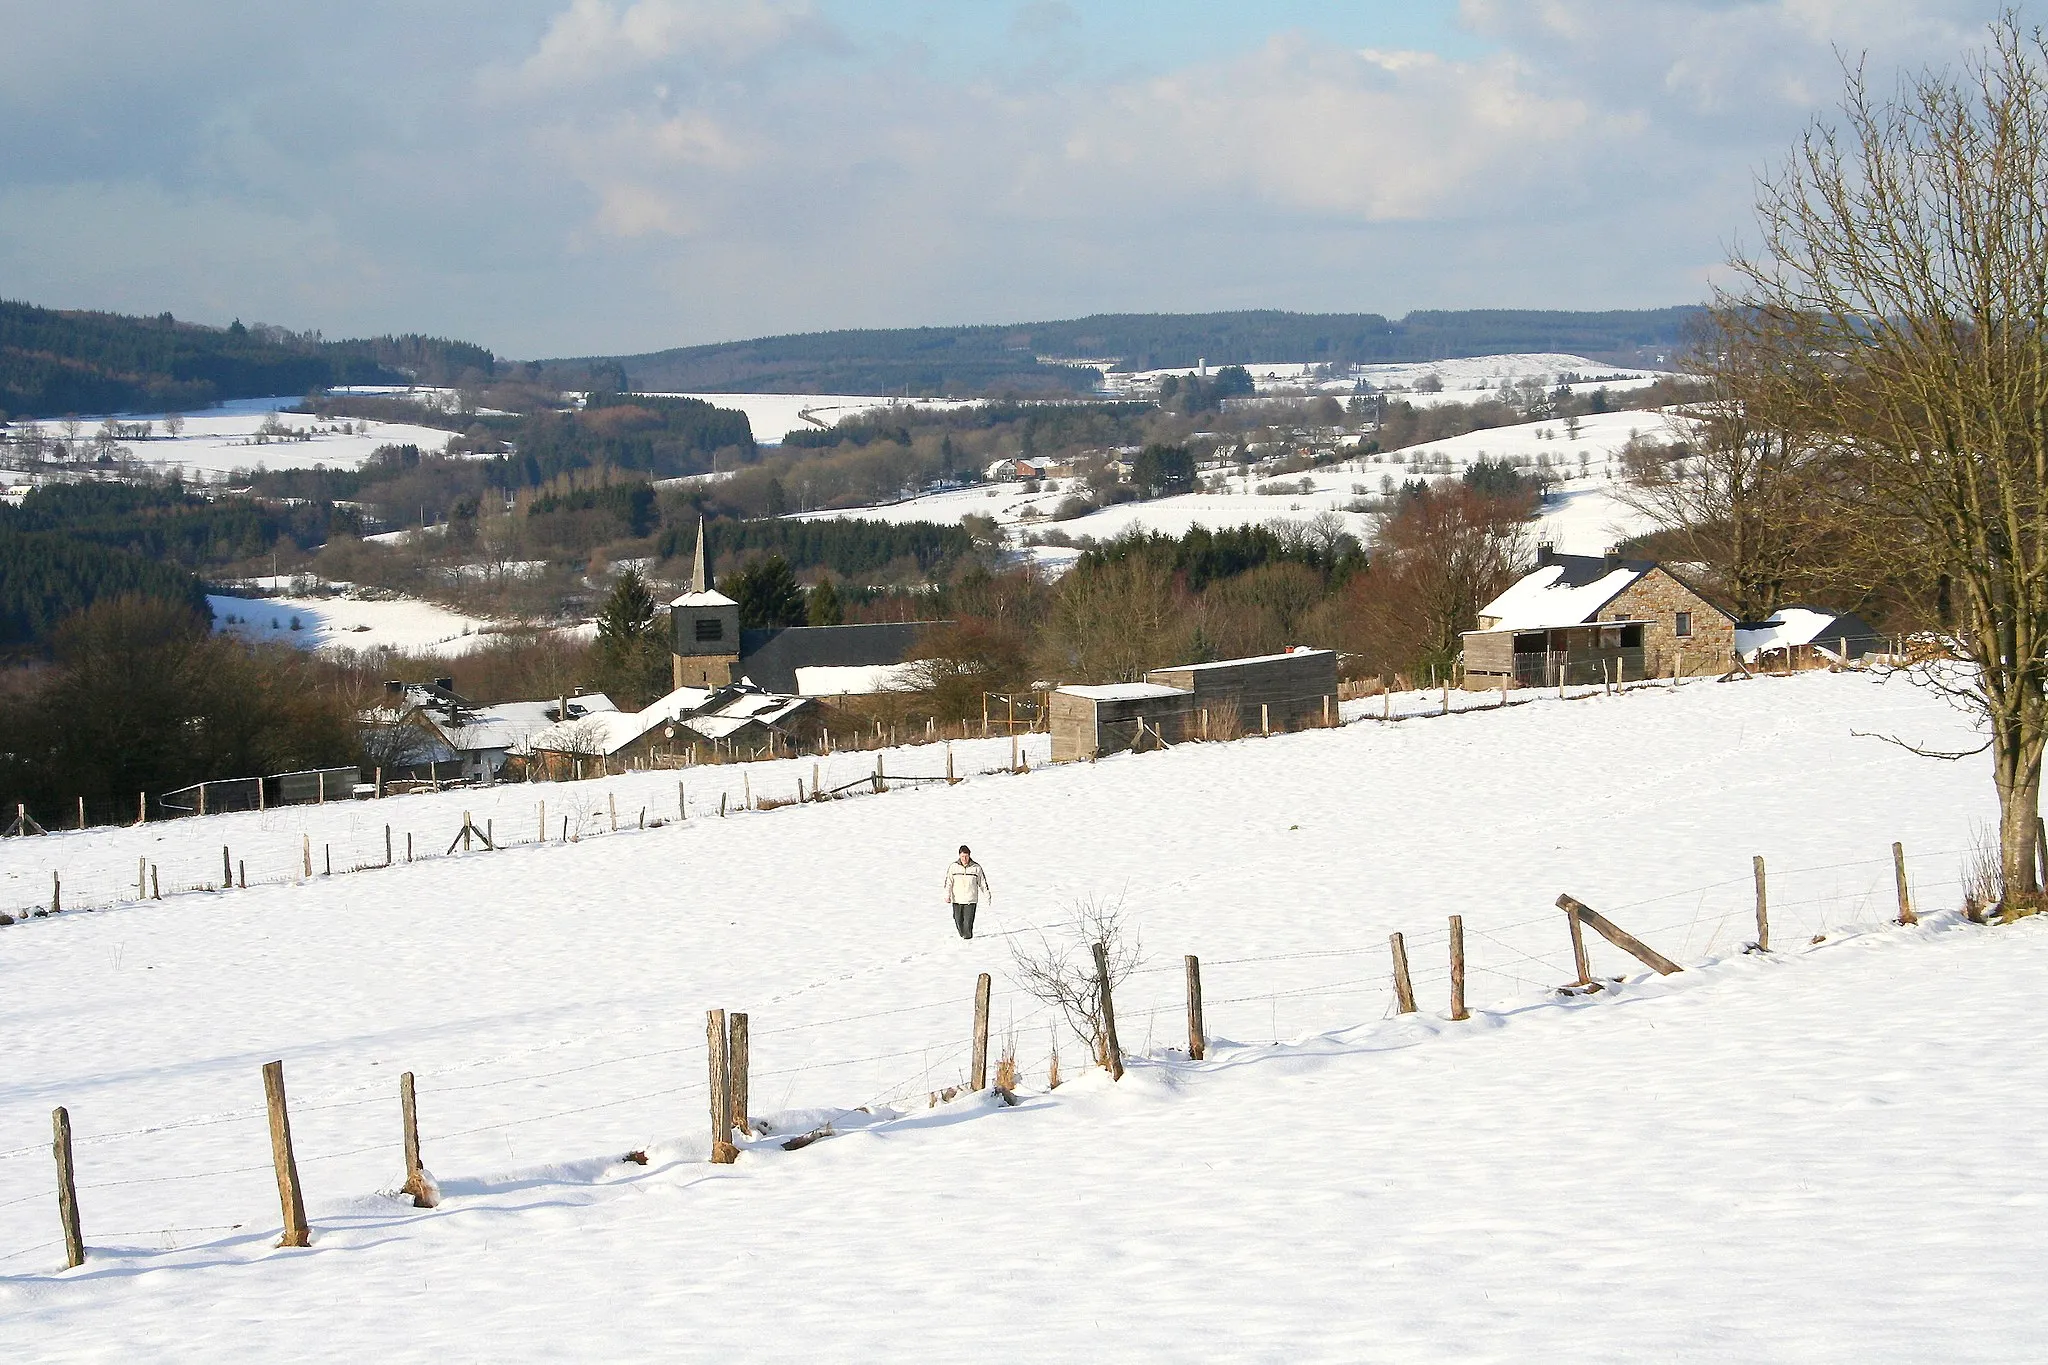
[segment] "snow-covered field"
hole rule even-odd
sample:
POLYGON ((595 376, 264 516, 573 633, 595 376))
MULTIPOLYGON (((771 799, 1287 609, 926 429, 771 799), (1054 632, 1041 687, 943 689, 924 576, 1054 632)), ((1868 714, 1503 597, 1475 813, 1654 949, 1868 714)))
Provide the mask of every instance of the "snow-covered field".
POLYGON ((1566 553, 1599 553, 1623 538, 1650 529, 1650 520, 1614 496, 1618 453, 1631 438, 1670 440, 1668 418, 1660 411, 1625 411, 1582 417, 1574 430, 1558 419, 1490 429, 1378 456, 1355 458, 1301 474, 1228 478, 1226 492, 1196 493, 1112 506, 1056 524, 1050 518, 1064 498, 1087 491, 1075 480, 1048 480, 1037 493, 1026 493, 1023 482, 1005 482, 937 493, 883 506, 799 514, 799 519, 856 518, 894 522, 924 521, 953 522, 968 514, 990 516, 1013 532, 1055 526, 1068 534, 1108 540, 1134 527, 1179 536, 1195 525, 1216 529, 1281 520, 1305 521, 1334 512, 1362 539, 1371 531, 1371 515, 1347 510, 1362 497, 1379 496, 1388 482, 1457 472, 1478 461, 1546 457, 1562 479, 1539 518, 1536 534, 1566 553))
MULTIPOLYGON (((121 442, 138 465, 162 471, 183 471, 186 475, 217 478, 236 470, 312 468, 356 469, 380 446, 405 443, 437 451, 444 448, 451 434, 445 430, 409 424, 368 421, 331 422, 280 411, 302 401, 291 397, 231 401, 205 410, 184 414, 182 434, 174 438, 164 433, 162 422, 169 414, 122 414, 116 419, 126 423, 151 422, 155 432, 149 440, 121 442), (263 434, 262 427, 273 417, 291 433, 311 433, 304 439, 263 434)), ((79 419, 82 438, 89 440, 104 419, 99 415, 79 419)), ((45 435, 56 434, 54 423, 43 422, 45 435)))
MULTIPOLYGON (((1667 375, 1663 371, 1615 366, 1569 353, 1519 353, 1357 366, 1350 378, 1314 379, 1315 364, 1259 362, 1244 365, 1259 392, 1297 392, 1311 390, 1348 395, 1360 380, 1423 407, 1449 402, 1471 402, 1497 391, 1501 384, 1532 380, 1552 388, 1567 374, 1581 377, 1566 383, 1575 393, 1605 387, 1615 392, 1646 386, 1667 375), (1425 393, 1415 387, 1433 379, 1442 389, 1425 393)), ((1151 393, 1166 376, 1186 377, 1197 372, 1194 366, 1116 373, 1106 375, 1106 388, 1113 393, 1151 393)))
POLYGON ((828 428, 849 417, 905 405, 932 410, 944 410, 973 405, 981 400, 907 399, 873 396, 764 393, 658 393, 650 391, 648 396, 695 398, 722 408, 739 410, 747 415, 757 444, 778 445, 791 430, 828 428))
MULTIPOLYGON (((2034 1173, 2047 941, 2042 926, 1891 928, 1890 843, 1904 841, 1923 913, 1954 904, 1962 851, 1991 804, 1986 762, 1930 763, 1853 730, 1948 746, 1965 737, 1953 711, 1902 681, 1824 674, 1527 704, 1278 737, 1005 775, 1006 739, 954 745, 966 781, 718 819, 718 797, 789 793, 811 759, 688 771, 689 821, 640 831, 637 812, 674 813, 676 774, 502 788, 61 834, 0 844, 0 905, 44 895, 54 869, 77 904, 130 899, 138 856, 161 865, 167 898, 1 928, 0 1353, 216 1360, 271 1351, 338 1358, 847 1356, 1516 1360, 1589 1348, 1624 1359, 1920 1360, 2028 1358, 2048 1312, 2012 1275, 2048 1250, 2034 1173), (1148 958, 1117 1000, 1131 1074, 1114 1087, 1063 1044, 1064 1087, 1045 1092, 1050 1017, 1012 985, 1007 944, 1061 928, 1081 898, 1121 899, 1148 958), (754 1112, 767 1128, 729 1169, 705 1165, 703 1009, 750 1011, 754 1112), (1690 969, 1659 981, 1596 940, 1595 969, 1631 983, 1583 1001, 1549 994, 1571 971, 1558 891, 1602 909, 1690 969), (258 1065, 283 1058, 315 1242, 280 1251, 258 1065), (963 1075, 974 973, 995 975, 997 1034, 1016 1038, 1022 1104, 925 1099, 963 1075), (60 1273, 47 1113, 64 1103, 75 1125, 88 1265, 60 1273), (431 1212, 398 1200, 397 1072, 418 1073, 425 1157, 447 1199, 431 1212), (963 839, 988 867, 996 895, 972 944, 954 939, 941 901, 940 866, 963 839), (440 857, 466 809, 507 837, 533 839, 544 799, 551 839, 567 813, 582 841, 440 857), (1202 956, 1212 1049, 1199 1065, 1182 1054, 1181 953, 1202 956), (1466 921, 1475 1018, 1445 1021, 1445 915, 1466 921), (1391 1019, 1385 936, 1404 931, 1425 1012, 1391 1019), (1770 859, 1774 955, 1751 957, 1751 853, 1770 859), (381 859, 389 821, 400 865, 332 879, 300 877, 302 836, 340 868, 381 859), (223 894, 167 894, 218 874, 222 844, 263 884, 223 894), (837 1135, 792 1153, 780 1141, 830 1121, 837 1135)), ((885 755, 891 773, 942 772, 929 745, 885 755)), ((825 760, 828 787, 872 769, 872 753, 825 760)))
POLYGON ((378 601, 336 597, 281 596, 248 598, 209 594, 216 630, 261 643, 288 643, 304 649, 393 649, 449 655, 463 654, 488 642, 491 623, 426 601, 410 599, 378 601))

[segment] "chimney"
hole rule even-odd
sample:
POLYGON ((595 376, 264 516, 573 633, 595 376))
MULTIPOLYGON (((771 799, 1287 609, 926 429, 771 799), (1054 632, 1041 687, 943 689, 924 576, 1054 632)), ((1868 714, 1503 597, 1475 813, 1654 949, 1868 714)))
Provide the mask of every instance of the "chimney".
POLYGON ((434 686, 444 692, 452 693, 454 689, 454 677, 439 677, 434 679, 434 686))
POLYGON ((1611 572, 1623 566, 1620 547, 1608 547, 1603 554, 1604 563, 1607 570, 1611 572))
POLYGON ((1536 563, 1539 568, 1549 566, 1557 562, 1556 552, 1553 545, 1546 542, 1538 545, 1536 563))
POLYGON ((388 699, 395 701, 402 699, 405 692, 405 684, 397 680, 388 680, 383 684, 388 699))

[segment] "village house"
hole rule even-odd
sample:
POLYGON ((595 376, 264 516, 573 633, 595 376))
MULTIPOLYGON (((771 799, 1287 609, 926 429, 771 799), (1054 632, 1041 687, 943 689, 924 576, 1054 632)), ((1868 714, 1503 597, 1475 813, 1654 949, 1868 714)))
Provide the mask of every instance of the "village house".
POLYGON ((553 725, 532 737, 532 763, 546 777, 565 780, 639 768, 681 766, 700 754, 749 757, 788 753, 816 742, 824 721, 822 707, 811 699, 769 692, 744 682, 715 688, 680 687, 638 712, 599 711, 553 725))
POLYGON ((1152 670, 1142 682, 1059 687, 1049 700, 1053 761, 1089 760, 1112 753, 1195 739, 1227 739, 1246 734, 1276 733, 1335 723, 1337 716, 1337 656, 1333 650, 1303 648, 1277 654, 1152 670))
POLYGON ((1607 556, 1561 555, 1544 546, 1536 568, 1478 611, 1478 629, 1463 634, 1466 687, 1584 685, 1672 675, 1721 674, 1736 666, 1736 620, 1658 563, 1607 556))
POLYGON ((1796 604, 1778 608, 1764 621, 1739 623, 1736 630, 1736 651, 1745 663, 1767 669, 1819 667, 1843 663, 1885 650, 1887 640, 1859 616, 1810 605, 1796 604))
POLYGON ((614 703, 601 693, 582 693, 553 699, 478 706, 456 693, 452 676, 425 685, 388 681, 378 704, 358 716, 366 760, 372 768, 382 770, 386 783, 407 781, 491 783, 506 775, 507 766, 528 756, 533 738, 566 719, 575 722, 589 716, 617 712, 614 703))

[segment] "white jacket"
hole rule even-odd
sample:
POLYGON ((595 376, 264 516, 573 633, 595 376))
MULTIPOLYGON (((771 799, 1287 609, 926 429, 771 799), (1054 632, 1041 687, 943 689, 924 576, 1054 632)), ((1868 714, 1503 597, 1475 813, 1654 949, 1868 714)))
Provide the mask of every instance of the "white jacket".
POLYGON ((983 891, 991 891, 983 866, 973 860, 962 866, 956 858, 947 868, 945 883, 947 894, 953 904, 977 904, 983 891))

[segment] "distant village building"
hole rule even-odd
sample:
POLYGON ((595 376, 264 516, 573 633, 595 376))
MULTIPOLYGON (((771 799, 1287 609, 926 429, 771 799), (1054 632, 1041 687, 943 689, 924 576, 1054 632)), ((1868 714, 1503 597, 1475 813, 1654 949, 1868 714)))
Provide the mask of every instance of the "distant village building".
POLYGON ((769 692, 742 682, 715 688, 680 687, 639 712, 599 711, 552 726, 532 738, 533 761, 542 775, 561 781, 636 768, 681 766, 699 752, 740 757, 770 756, 814 744, 823 725, 823 708, 811 699, 769 692))
POLYGON ((1764 621, 1739 623, 1735 632, 1737 652, 1746 663, 1769 667, 1780 665, 1796 668, 1838 664, 1883 651, 1886 640, 1859 616, 1810 605, 1796 604, 1778 608, 1764 621))
POLYGON ((951 622, 933 621, 741 630, 737 603, 712 587, 706 561, 704 530, 701 519, 690 590, 670 602, 673 687, 720 688, 745 681, 765 691, 795 695, 863 695, 899 689, 910 674, 901 667, 913 659, 926 631, 951 622), (804 692, 805 677, 815 679, 819 692, 804 692))
POLYGON ((373 769, 381 769, 386 781, 494 782, 504 775, 509 764, 528 755, 534 737, 558 724, 617 711, 613 702, 603 694, 587 693, 547 700, 511 702, 487 706, 472 704, 455 691, 453 677, 442 677, 429 684, 387 682, 380 702, 357 717, 366 758, 373 769))
POLYGON ((1592 685, 1614 676, 1626 680, 1679 673, 1719 675, 1733 667, 1736 655, 1736 619, 1657 563, 1606 556, 1561 555, 1544 546, 1536 568, 1478 611, 1478 629, 1463 635, 1466 686, 1480 689, 1506 681, 1522 686, 1592 685))
POLYGON ((1087 760, 1114 753, 1203 738, 1225 739, 1247 734, 1290 731, 1335 722, 1337 715, 1337 654, 1329 649, 1298 649, 1279 654, 1152 670, 1141 683, 1061 686, 1051 694, 1050 715, 1053 761, 1087 760))

